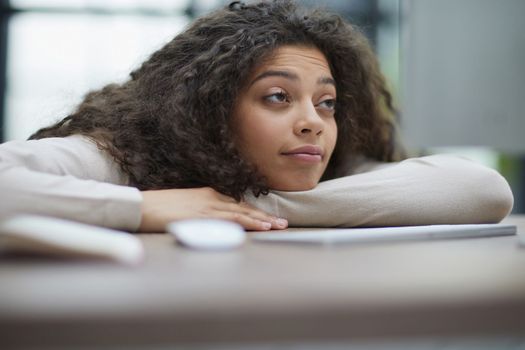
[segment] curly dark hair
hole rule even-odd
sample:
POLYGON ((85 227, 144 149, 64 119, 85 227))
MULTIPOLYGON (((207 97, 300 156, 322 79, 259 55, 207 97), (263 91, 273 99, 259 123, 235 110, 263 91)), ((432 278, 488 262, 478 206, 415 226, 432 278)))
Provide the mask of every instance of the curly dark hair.
POLYGON ((274 0, 247 5, 237 1, 224 8, 196 20, 184 31, 155 53, 137 69, 130 74, 130 79, 122 84, 111 84, 97 91, 90 92, 74 112, 52 126, 41 129, 29 138, 34 139, 82 134, 91 138, 114 158, 129 178, 131 185, 143 190, 210 186, 216 190, 239 200, 250 189, 256 196, 269 192, 265 180, 257 171, 256 166, 243 159, 235 144, 230 123, 235 100, 253 69, 277 48, 284 45, 297 45, 315 47, 325 54, 336 82, 337 100, 335 116, 338 127, 338 141, 322 181, 336 176, 349 155, 360 155, 384 161, 395 160, 398 149, 395 133, 395 111, 376 58, 365 37, 359 30, 336 15, 323 10, 308 10, 300 7, 290 0, 274 0))

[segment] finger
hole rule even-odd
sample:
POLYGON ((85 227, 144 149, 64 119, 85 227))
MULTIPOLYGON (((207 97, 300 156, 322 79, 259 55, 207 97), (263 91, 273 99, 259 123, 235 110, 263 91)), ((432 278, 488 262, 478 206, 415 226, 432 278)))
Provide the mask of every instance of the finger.
POLYGON ((274 216, 266 213, 261 210, 254 207, 247 203, 241 203, 239 204, 235 203, 223 205, 222 210, 227 211, 234 212, 238 212, 258 220, 271 223, 273 229, 282 229, 287 228, 288 224, 287 220, 280 218, 274 216))
POLYGON ((239 224, 247 230, 264 231, 270 230, 272 227, 271 223, 263 221, 238 212, 223 211, 219 211, 213 214, 214 217, 226 220, 233 221, 239 224))
POLYGON ((241 201, 240 206, 252 211, 250 212, 253 213, 254 217, 259 218, 257 215, 264 215, 267 219, 264 220, 270 220, 272 224, 272 228, 275 229, 284 229, 288 227, 288 222, 286 219, 274 216, 267 213, 257 208, 251 204, 246 202, 242 202, 241 201))

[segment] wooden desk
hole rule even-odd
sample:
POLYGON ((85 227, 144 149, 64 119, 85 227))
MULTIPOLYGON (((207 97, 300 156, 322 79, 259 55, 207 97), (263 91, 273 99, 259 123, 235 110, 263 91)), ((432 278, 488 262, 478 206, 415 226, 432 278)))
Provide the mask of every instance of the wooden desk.
MULTIPOLYGON (((231 252, 212 253, 190 251, 177 246, 171 236, 162 234, 141 234, 148 258, 139 268, 130 268, 110 263, 26 258, 0 257, 0 348, 48 345, 68 347, 74 344, 95 345, 214 343, 345 340, 427 336, 488 335, 516 335, 525 338, 525 249, 518 247, 515 236, 492 238, 325 247, 249 242, 241 249, 231 252)), ((525 216, 515 216, 504 221, 518 225, 521 231, 525 230, 525 216)))

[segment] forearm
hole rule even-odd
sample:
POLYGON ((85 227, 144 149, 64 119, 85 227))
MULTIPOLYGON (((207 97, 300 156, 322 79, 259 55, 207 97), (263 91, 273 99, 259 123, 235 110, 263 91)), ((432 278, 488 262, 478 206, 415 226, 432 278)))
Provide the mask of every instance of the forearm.
POLYGON ((10 167, 0 164, 0 190, 1 194, 0 209, 0 217, 10 216, 23 213, 53 216, 106 227, 134 231, 140 226, 140 205, 142 198, 139 191, 134 188, 116 185, 89 180, 82 180, 68 175, 62 176, 31 171, 20 167, 10 167))
POLYGON ((103 151, 87 138, 78 135, 64 138, 53 138, 31 141, 14 141, 0 145, 0 218, 23 213, 54 216, 101 226, 133 231, 138 228, 140 221, 140 206, 142 199, 140 192, 135 188, 124 186, 127 182, 125 176, 120 172, 117 164, 103 151))
POLYGON ((508 184, 497 172, 469 161, 449 156, 432 156, 411 159, 384 167, 382 169, 323 182, 310 191, 296 192, 273 191, 267 196, 250 200, 254 205, 275 215, 288 219, 290 226, 313 226, 330 227, 416 225, 433 224, 486 223, 498 222, 506 216, 512 208, 513 198, 508 184))

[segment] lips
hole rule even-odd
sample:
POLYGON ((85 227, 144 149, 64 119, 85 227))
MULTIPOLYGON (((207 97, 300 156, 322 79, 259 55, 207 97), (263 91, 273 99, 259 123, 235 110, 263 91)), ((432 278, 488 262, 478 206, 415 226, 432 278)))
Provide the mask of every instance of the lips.
POLYGON ((314 145, 304 145, 281 154, 295 160, 309 162, 321 162, 324 156, 324 152, 322 148, 318 146, 314 145))

